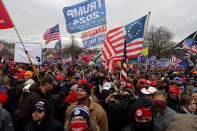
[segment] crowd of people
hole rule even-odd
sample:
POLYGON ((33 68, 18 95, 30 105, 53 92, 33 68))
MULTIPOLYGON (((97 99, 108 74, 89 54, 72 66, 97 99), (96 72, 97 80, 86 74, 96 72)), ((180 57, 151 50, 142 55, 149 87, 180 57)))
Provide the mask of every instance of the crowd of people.
POLYGON ((52 63, 46 62, 36 68, 40 82, 29 64, 17 64, 12 61, 4 60, 0 65, 0 130, 3 131, 86 131, 187 131, 196 131, 197 129, 197 80, 197 68, 184 69, 184 68, 177 69, 168 67, 153 67, 149 69, 142 66, 129 67, 127 73, 128 77, 126 83, 120 80, 120 67, 117 66, 114 74, 112 74, 98 66, 94 65, 89 65, 83 62, 73 63, 67 63, 67 66, 60 63, 52 63))

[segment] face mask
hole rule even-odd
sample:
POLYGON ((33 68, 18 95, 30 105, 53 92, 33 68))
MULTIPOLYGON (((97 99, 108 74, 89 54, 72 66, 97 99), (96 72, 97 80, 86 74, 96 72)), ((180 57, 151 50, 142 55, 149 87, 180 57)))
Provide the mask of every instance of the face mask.
POLYGON ((77 123, 70 123, 70 131, 86 131, 87 129, 87 125, 84 121, 84 123, 79 123, 75 122, 77 123))
POLYGON ((154 101, 154 106, 156 109, 163 110, 166 106, 166 102, 156 101, 154 101))
POLYGON ((153 126, 152 121, 146 122, 136 122, 135 120, 134 125, 134 129, 137 131, 153 131, 153 126))

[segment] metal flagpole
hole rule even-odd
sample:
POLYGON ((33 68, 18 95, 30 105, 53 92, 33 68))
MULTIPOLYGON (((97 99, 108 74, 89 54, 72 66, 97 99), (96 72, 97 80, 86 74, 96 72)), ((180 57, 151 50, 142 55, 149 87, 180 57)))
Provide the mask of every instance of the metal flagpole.
MULTIPOLYGON (((28 58, 32 67, 37 78, 40 84, 40 80, 37 72, 33 64, 32 63, 32 62, 26 49, 25 48, 25 47, 19 34, 10 16, 8 17, 10 17, 10 21, 11 20, 17 35, 21 43, 28 58)), ((7 13, 9 15, 9 13, 8 13, 6 8, 4 4, 3 4, 3 0, 2 3, 7 13)))
MULTIPOLYGON (((151 12, 149 12, 146 19, 145 24, 144 37, 145 38, 148 26, 150 16, 151 12)), ((143 49, 141 53, 143 54, 143 49)), ((144 47, 144 44, 143 45, 144 47)))
POLYGON ((147 16, 147 20, 146 21, 145 26, 144 37, 146 34, 148 25, 151 12, 149 12, 147 16))
MULTIPOLYGON (((144 40, 145 42, 145 38, 148 27, 149 20, 151 12, 149 10, 149 12, 146 19, 145 24, 144 36, 144 40)), ((143 55, 143 49, 142 50, 141 54, 143 55)), ((144 48, 144 42, 143 44, 143 48, 144 48)), ((141 63, 140 61, 140 65, 141 67, 141 63)))
MULTIPOLYGON (((62 61, 63 59, 63 46, 61 42, 61 35, 60 38, 61 49, 62 61)), ((60 27, 58 22, 59 32, 60 34, 60 27)))

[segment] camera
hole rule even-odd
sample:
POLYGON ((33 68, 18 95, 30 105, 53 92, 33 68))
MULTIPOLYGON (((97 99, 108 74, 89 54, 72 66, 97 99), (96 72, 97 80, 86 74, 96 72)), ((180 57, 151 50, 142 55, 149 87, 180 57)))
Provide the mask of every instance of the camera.
POLYGON ((116 100, 122 100, 126 99, 130 97, 129 95, 124 95, 118 94, 114 96, 116 100))
POLYGON ((122 95, 118 94, 113 97, 116 97, 114 98, 118 100, 122 97, 120 96, 122 95))

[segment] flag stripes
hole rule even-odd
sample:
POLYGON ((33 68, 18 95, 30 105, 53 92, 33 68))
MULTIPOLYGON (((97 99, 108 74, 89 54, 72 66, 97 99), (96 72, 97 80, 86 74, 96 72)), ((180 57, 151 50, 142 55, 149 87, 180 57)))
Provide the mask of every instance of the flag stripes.
POLYGON ((121 68, 121 72, 120 77, 121 75, 121 82, 122 80, 125 84, 127 81, 127 62, 125 60, 122 64, 121 68))
POLYGON ((44 41, 45 39, 45 44, 47 44, 52 41, 56 40, 60 40, 59 25, 57 25, 49 29, 47 29, 43 36, 44 41))
POLYGON ((177 65, 181 62, 183 61, 173 55, 169 63, 170 66, 173 67, 177 65))
POLYGON ((126 46, 127 58, 132 58, 137 57, 142 54, 143 45, 144 35, 144 30, 146 26, 147 23, 146 22, 147 16, 145 16, 125 26, 122 26, 111 30, 107 33, 106 37, 102 51, 102 62, 106 69, 107 67, 112 74, 117 61, 122 61, 123 59, 124 53, 124 47, 125 39, 127 42, 125 46, 126 46))

